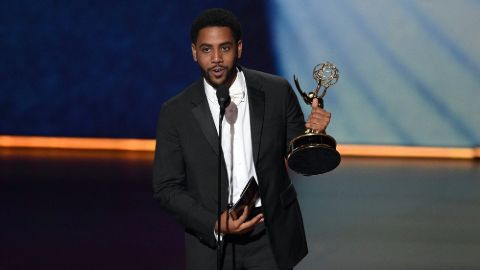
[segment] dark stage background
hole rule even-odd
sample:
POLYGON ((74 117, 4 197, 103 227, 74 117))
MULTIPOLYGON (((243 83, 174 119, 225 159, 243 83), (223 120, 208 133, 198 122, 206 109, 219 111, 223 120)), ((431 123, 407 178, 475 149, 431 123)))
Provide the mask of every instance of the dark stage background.
POLYGON ((189 31, 192 20, 204 9, 210 7, 223 7, 233 10, 243 23, 245 48, 248 52, 242 61, 245 65, 270 72, 275 72, 268 35, 268 20, 261 1, 184 1, 180 3, 173 1, 54 1, 21 0, 21 1, 0 1, 0 134, 23 135, 154 138, 157 114, 162 103, 199 77, 200 73, 191 57, 189 31))
MULTIPOLYGON (((153 138, 157 117, 161 104, 200 76, 197 66, 191 59, 189 30, 192 20, 206 7, 223 7, 231 10, 239 17, 244 29, 244 53, 241 63, 248 67, 280 75, 292 83, 293 74, 298 76, 305 91, 313 89, 312 68, 319 63, 331 61, 340 69, 340 80, 329 92, 325 99, 326 108, 334 117, 328 131, 342 144, 474 147, 480 144, 480 107, 478 103, 480 84, 480 41, 477 27, 480 23, 480 2, 476 0, 452 1, 448 0, 426 1, 404 0, 380 2, 373 0, 231 1, 210 0, 206 1, 104 1, 0 0, 0 135, 21 135, 153 138)), ((310 110, 307 105, 301 104, 306 115, 310 110)))

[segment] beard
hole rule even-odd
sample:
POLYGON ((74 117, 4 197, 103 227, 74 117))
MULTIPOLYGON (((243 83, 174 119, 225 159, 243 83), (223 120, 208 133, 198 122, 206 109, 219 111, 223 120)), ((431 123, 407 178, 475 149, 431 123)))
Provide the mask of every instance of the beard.
POLYGON ((216 89, 222 85, 226 85, 230 86, 233 82, 236 77, 237 71, 236 63, 235 62, 231 69, 229 69, 225 66, 223 66, 219 65, 213 68, 207 69, 209 70, 204 70, 200 67, 203 76, 210 85, 216 89), (212 80, 213 75, 211 75, 210 71, 216 68, 220 67, 226 70, 226 78, 220 81, 216 81, 212 80))

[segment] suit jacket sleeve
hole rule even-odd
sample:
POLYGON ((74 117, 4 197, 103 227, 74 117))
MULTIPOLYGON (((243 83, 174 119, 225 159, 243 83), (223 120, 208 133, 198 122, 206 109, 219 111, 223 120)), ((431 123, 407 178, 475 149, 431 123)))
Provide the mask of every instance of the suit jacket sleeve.
POLYGON ((177 117, 175 117, 179 112, 167 104, 163 106, 158 120, 154 166, 153 179, 154 198, 158 200, 164 209, 172 213, 176 220, 182 224, 188 230, 194 233, 199 239, 212 247, 216 246, 216 241, 214 237, 214 225, 217 218, 216 214, 209 211, 202 206, 192 195, 186 188, 186 175, 182 147, 179 140, 178 131, 176 128, 177 117))
POLYGON ((287 132, 286 136, 287 140, 286 150, 285 155, 288 151, 288 146, 291 140, 305 131, 305 123, 304 116, 299 103, 298 99, 293 90, 287 81, 288 89, 288 94, 286 100, 286 110, 287 132))

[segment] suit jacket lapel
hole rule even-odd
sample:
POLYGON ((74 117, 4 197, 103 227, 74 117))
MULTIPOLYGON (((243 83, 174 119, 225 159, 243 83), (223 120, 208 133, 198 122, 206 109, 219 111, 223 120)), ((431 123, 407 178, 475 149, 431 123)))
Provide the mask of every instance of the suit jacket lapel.
MULTIPOLYGON (((252 152, 255 164, 257 162, 261 141, 261 137, 264 119, 265 101, 265 94, 261 89, 263 85, 259 79, 252 72, 247 69, 240 67, 244 74, 246 79, 248 95, 250 115, 251 132, 252 142, 252 152)), ((210 110, 204 91, 203 80, 201 79, 195 82, 192 100, 194 107, 192 108, 192 112, 207 140, 217 155, 219 154, 218 141, 218 135, 210 110)))
POLYGON ((213 149, 217 155, 219 154, 218 141, 218 135, 206 97, 205 92, 204 94, 203 80, 201 79, 195 83, 194 88, 192 102, 194 106, 192 109, 192 112, 200 127, 206 139, 213 149))
POLYGON ((265 93, 261 90, 262 84, 258 78, 247 69, 243 68, 242 70, 244 73, 246 79, 248 95, 250 115, 251 132, 252 144, 252 152, 255 164, 257 163, 261 141, 261 137, 264 119, 265 103, 265 93))

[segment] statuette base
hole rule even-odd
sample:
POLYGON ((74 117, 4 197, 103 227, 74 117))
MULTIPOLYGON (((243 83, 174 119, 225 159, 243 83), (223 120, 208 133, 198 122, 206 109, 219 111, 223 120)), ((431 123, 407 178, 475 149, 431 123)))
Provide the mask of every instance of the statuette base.
POLYGON ((336 142, 334 138, 326 134, 312 133, 307 133, 294 138, 289 145, 289 153, 287 159, 289 167, 294 171, 305 176, 322 174, 330 171, 336 168, 340 164, 341 158, 340 154, 336 149, 336 142))

